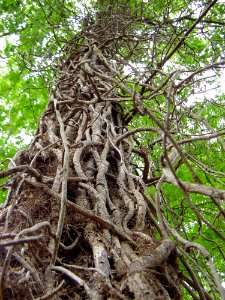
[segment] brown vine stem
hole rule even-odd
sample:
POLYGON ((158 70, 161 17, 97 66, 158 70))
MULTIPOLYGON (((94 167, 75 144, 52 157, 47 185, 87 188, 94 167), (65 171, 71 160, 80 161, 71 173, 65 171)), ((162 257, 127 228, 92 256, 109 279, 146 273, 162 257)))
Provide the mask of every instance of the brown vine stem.
POLYGON ((53 296, 57 294, 63 287, 65 283, 65 280, 62 280, 60 284, 54 289, 45 295, 34 299, 35 300, 48 300, 53 299, 53 296))
POLYGON ((60 112, 57 107, 57 101, 54 97, 55 112, 60 126, 60 132, 63 144, 64 150, 63 164, 62 175, 61 199, 61 204, 59 216, 58 225, 56 233, 56 237, 54 250, 52 256, 52 262, 51 260, 52 265, 54 265, 56 260, 58 250, 60 242, 60 240, 63 228, 66 211, 67 188, 68 175, 69 169, 69 153, 68 142, 65 134, 64 125, 60 112))
MULTIPOLYGON (((12 257, 16 246, 16 244, 15 244, 8 249, 4 264, 3 265, 1 273, 0 284, 0 300, 2 297, 4 288, 4 284, 6 279, 6 273, 10 263, 12 257)), ((50 235, 54 237, 54 235, 51 231, 51 227, 49 222, 45 221, 42 222, 37 224, 29 228, 24 229, 18 233, 14 239, 14 241, 15 241, 19 240, 20 236, 32 233, 41 229, 46 226, 48 230, 50 235)))
POLYGON ((166 225, 168 229, 175 238, 187 248, 185 249, 189 249, 192 247, 198 249, 206 260, 208 264, 215 282, 216 284, 222 300, 225 300, 225 291, 223 287, 221 282, 214 264, 208 251, 201 245, 197 243, 188 241, 179 235, 178 232, 171 227, 166 219, 164 217, 164 222, 166 225))
POLYGON ((6 242, 0 242, 0 248, 12 246, 20 244, 35 242, 38 240, 40 240, 43 236, 44 235, 39 235, 37 236, 27 237, 16 240, 10 240, 6 242))

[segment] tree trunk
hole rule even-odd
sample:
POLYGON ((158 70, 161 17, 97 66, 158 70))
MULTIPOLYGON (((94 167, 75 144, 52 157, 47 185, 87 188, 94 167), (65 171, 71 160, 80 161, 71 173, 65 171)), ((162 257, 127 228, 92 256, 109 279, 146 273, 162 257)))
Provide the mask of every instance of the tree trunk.
POLYGON ((37 132, 29 148, 18 153, 12 162, 8 174, 12 174, 9 181, 10 189, 7 200, 1 211, 1 234, 6 239, 5 247, 1 248, 1 299, 153 299, 181 299, 175 245, 167 238, 163 238, 156 217, 156 208, 144 190, 143 181, 136 175, 133 163, 133 141, 126 128, 122 107, 119 103, 121 97, 118 93, 117 88, 133 97, 131 89, 121 83, 118 71, 110 61, 112 57, 109 47, 100 47, 91 40, 87 40, 83 45, 75 46, 70 58, 63 62, 60 75, 45 112, 41 116, 37 132))

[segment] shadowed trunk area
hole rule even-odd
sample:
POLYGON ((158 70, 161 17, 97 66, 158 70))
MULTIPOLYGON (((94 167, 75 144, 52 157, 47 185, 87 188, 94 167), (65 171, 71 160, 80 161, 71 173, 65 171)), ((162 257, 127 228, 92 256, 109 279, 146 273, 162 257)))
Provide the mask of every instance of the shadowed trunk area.
POLYGON ((71 56, 60 65, 60 77, 57 81, 47 108, 40 118, 38 130, 29 148, 18 153, 11 162, 8 175, 12 174, 8 183, 10 188, 7 200, 1 211, 1 235, 6 241, 1 250, 1 264, 0 299, 158 299, 181 299, 175 247, 169 239, 162 239, 156 216, 155 205, 146 191, 142 179, 135 172, 135 166, 132 161, 134 153, 134 145, 132 137, 125 125, 123 109, 120 104, 121 98, 118 89, 136 100, 132 90, 122 83, 120 75, 116 65, 112 63, 113 49, 90 38, 81 44, 74 44, 71 56))

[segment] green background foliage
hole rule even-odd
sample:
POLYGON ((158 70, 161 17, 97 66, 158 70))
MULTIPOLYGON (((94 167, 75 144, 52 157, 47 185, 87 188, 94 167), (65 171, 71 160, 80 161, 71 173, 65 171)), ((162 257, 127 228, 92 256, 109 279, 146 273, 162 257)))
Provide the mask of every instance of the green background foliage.
MULTIPOLYGON (((136 46, 135 52, 125 44, 118 50, 117 58, 123 58, 127 63, 117 66, 127 79, 126 84, 133 88, 132 80, 137 77, 136 92, 142 91, 138 81, 145 82, 150 76, 149 70, 163 69, 149 81, 155 89, 165 83, 165 91, 170 83, 166 81, 170 73, 176 68, 182 71, 177 76, 177 83, 184 80, 183 84, 177 88, 177 107, 170 105, 169 109, 179 116, 179 130, 173 135, 176 141, 185 136, 189 137, 204 134, 212 127, 215 131, 224 130, 225 96, 218 88, 210 92, 206 91, 220 84, 221 69, 211 68, 210 73, 206 70, 185 81, 185 79, 196 70, 219 62, 224 59, 225 43, 225 27, 223 21, 225 17, 225 5, 219 2, 211 9, 202 23, 193 30, 183 44, 167 62, 163 63, 165 59, 179 42, 186 32, 206 6, 207 1, 167 0, 158 1, 103 1, 35 0, 13 1, 5 0, 1 3, 0 30, 1 43, 0 60, 0 161, 2 170, 6 168, 10 159, 18 149, 26 147, 36 129, 39 116, 44 110, 48 101, 48 96, 56 81, 59 73, 58 66, 73 46, 74 36, 78 36, 86 23, 84 17, 88 18, 89 27, 94 17, 95 12, 106 14, 109 10, 124 11, 129 3, 129 11, 135 15, 136 21, 132 23, 134 36, 142 38, 142 42, 136 46), (152 41, 148 40, 151 32, 152 41)), ((165 182, 162 186, 164 198, 164 213, 171 224, 187 239, 204 245, 214 257, 215 264, 220 274, 224 274, 224 243, 213 230, 204 224, 199 224, 199 220, 185 199, 181 190, 165 182), (210 247, 212 240, 215 247, 210 247)), ((201 141, 186 144, 183 149, 189 155, 202 163, 203 167, 190 160, 203 184, 224 190, 225 180, 223 174, 225 166, 223 150, 220 142, 215 139, 209 142, 201 141), (211 170, 222 173, 215 177, 211 170)), ((153 143, 160 138, 159 133, 141 132, 135 136, 145 149, 152 164, 154 176, 161 176, 160 159, 162 152, 162 143, 153 143)), ((215 205, 206 197, 202 195, 190 194, 190 198, 208 223, 213 225, 221 233, 225 231, 222 215, 215 216, 215 205)), ((167 108, 167 94, 159 91, 158 95, 151 96, 152 91, 147 91, 143 96, 144 103, 163 124, 167 108)), ((128 128, 155 126, 154 122, 146 116, 135 115, 128 128)), ((183 181, 194 182, 188 169, 184 165, 179 168, 177 175, 183 181)), ((130 114, 132 103, 124 101, 122 105, 126 114, 130 114)), ((170 124, 170 131, 176 130, 175 117, 170 124)), ((141 170, 143 163, 135 157, 134 162, 141 170)), ((4 201, 7 192, 0 193, 0 201, 4 201)), ((205 263, 199 259, 200 266, 205 269, 205 263)), ((155 194, 155 186, 150 186, 150 191, 155 194)))

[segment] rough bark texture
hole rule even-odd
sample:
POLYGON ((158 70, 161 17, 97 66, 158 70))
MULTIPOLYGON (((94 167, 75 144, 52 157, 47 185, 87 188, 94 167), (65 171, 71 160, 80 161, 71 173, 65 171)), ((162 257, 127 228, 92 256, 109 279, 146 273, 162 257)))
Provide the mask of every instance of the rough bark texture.
MULTIPOLYGON (((159 299, 180 299, 179 283, 175 248, 169 239, 155 239, 158 228, 155 218, 155 208, 143 191, 143 183, 132 171, 132 157, 133 143, 129 135, 123 135, 127 132, 123 119, 123 111, 119 104, 115 81, 119 79, 117 70, 109 63, 111 57, 107 48, 99 49, 96 43, 86 41, 83 45, 77 46, 68 60, 64 62, 61 68, 61 75, 51 96, 47 109, 41 116, 36 136, 28 149, 18 153, 11 165, 14 174, 10 180, 10 189, 7 201, 1 211, 1 235, 5 234, 6 244, 1 250, 1 299, 159 299)), ((127 87, 126 92, 131 93, 127 87)))

